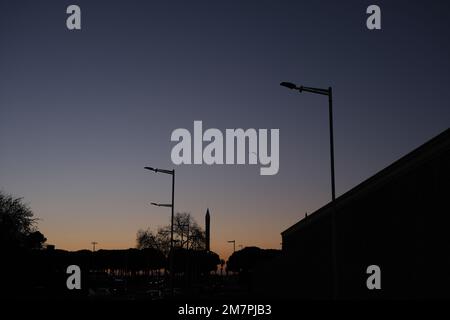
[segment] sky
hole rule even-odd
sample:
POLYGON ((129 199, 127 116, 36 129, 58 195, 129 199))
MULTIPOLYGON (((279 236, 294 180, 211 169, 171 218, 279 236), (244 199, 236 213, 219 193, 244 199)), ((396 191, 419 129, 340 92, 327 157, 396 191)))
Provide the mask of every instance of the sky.
POLYGON ((319 88, 333 87, 336 183, 337 195, 342 194, 450 126, 450 40, 449 1, 376 1, 381 8, 382 30, 369 31, 366 27, 366 9, 373 1, 129 1, 44 1, 0 0, 0 190, 24 198, 39 219, 38 226, 52 245, 71 250, 90 248, 93 240, 102 249, 135 247, 137 230, 170 224, 170 209, 150 206, 150 202, 170 202, 171 182, 169 176, 144 171, 144 165, 176 170, 175 211, 190 212, 201 226, 207 207, 211 213, 211 249, 225 258, 232 253, 231 239, 238 245, 280 249, 281 232, 330 201, 330 182, 328 112, 326 97, 291 91, 278 85, 282 80, 319 88), (193 120, 202 120, 204 128, 280 129, 280 168, 277 175, 260 176, 259 165, 174 165, 171 160, 171 132, 180 127, 193 132, 193 120), (66 28, 66 7, 72 4, 80 5, 82 30, 70 31, 66 28))

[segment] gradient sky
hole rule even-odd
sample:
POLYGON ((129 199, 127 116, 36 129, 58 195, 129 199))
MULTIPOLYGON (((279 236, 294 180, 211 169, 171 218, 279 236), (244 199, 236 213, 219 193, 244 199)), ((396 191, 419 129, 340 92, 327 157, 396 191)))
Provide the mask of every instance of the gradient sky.
POLYGON ((152 174, 142 168, 147 165, 172 169, 170 135, 175 128, 192 128, 194 120, 202 120, 204 128, 280 128, 280 172, 274 176, 259 176, 259 166, 176 166, 176 210, 191 212, 201 225, 207 206, 211 211, 211 248, 225 258, 233 251, 227 240, 235 239, 237 245, 280 248, 280 232, 330 200, 327 97, 295 93, 279 86, 279 81, 291 81, 310 86, 323 87, 334 86, 336 186, 338 196, 447 128, 450 123, 450 3, 446 1, 63 1, 0 1, 0 190, 23 197, 40 219, 39 227, 51 243, 68 250, 90 248, 90 241, 99 241, 99 248, 134 248, 137 229, 169 224, 170 209, 149 206, 149 201, 170 202, 170 176, 152 174), (366 7, 374 2, 382 8, 382 31, 369 31, 366 27, 366 7), (77 3, 82 9, 82 30, 73 32, 66 29, 66 6, 77 3))

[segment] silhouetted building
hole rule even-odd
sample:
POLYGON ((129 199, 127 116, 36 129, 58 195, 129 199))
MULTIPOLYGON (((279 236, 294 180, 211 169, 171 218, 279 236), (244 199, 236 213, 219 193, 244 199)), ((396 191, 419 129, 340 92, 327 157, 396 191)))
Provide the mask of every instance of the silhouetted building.
MULTIPOLYGON (((336 249, 338 272, 338 298, 450 298, 450 278, 448 274, 450 267, 450 208, 449 204, 450 190, 450 128, 336 199, 336 249), (366 283, 369 276, 366 272, 369 265, 378 265, 381 270, 381 290, 368 290, 366 283)), ((331 298, 333 285, 332 272, 331 220, 332 204, 329 203, 282 232, 282 253, 281 257, 259 269, 254 280, 257 291, 265 295, 281 297, 308 298, 331 298)))
POLYGON ((210 251, 210 216, 209 209, 208 207, 205 217, 205 247, 206 251, 210 251))

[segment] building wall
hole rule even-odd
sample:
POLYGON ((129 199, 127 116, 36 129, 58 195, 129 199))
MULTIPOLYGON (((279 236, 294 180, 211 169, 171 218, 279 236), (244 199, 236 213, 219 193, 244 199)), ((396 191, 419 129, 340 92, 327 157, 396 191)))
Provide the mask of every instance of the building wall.
MULTIPOLYGON (((338 297, 343 298, 450 298, 450 214, 450 149, 446 149, 414 164, 408 163, 407 169, 402 170, 379 183, 375 182, 345 200, 336 202, 336 243, 338 262, 338 297), (366 268, 373 263, 381 268, 381 290, 368 290, 366 286, 367 275, 366 268)), ((295 230, 283 233, 283 256, 275 262, 260 269, 255 278, 255 283, 260 283, 259 279, 266 277, 264 285, 256 284, 257 291, 267 295, 301 298, 332 298, 331 233, 331 207, 327 207, 303 220, 295 230)))

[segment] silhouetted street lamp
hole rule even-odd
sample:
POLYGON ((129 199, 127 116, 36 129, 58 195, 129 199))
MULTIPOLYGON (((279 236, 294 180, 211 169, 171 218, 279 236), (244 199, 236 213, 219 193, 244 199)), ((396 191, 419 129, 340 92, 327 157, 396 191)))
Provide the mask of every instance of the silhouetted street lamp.
POLYGON ((331 182, 332 208, 332 213, 331 217, 332 223, 332 254, 333 288, 333 294, 335 298, 337 297, 338 283, 337 258, 336 245, 336 226, 335 217, 336 213, 335 204, 335 180, 334 157, 334 150, 333 127, 333 122, 332 99, 332 88, 330 87, 327 89, 316 88, 301 86, 297 86, 296 84, 288 82, 281 82, 280 85, 289 89, 296 90, 300 92, 308 92, 328 96, 329 108, 329 120, 330 142, 331 182))
POLYGON ((91 243, 93 247, 92 250, 92 270, 95 270, 95 253, 96 245, 99 243, 95 241, 92 241, 91 243))
POLYGON ((233 243, 233 253, 235 253, 235 240, 231 240, 227 242, 229 243, 233 243))
POLYGON ((152 171, 156 173, 163 173, 168 174, 172 176, 172 199, 171 204, 160 204, 152 202, 151 204, 156 206, 165 207, 171 207, 171 228, 170 251, 169 264, 170 274, 170 286, 171 294, 173 297, 174 289, 174 278, 173 257, 174 241, 173 237, 174 231, 174 199, 175 177, 175 170, 169 170, 161 169, 150 167, 143 167, 146 169, 152 171))

